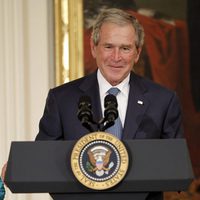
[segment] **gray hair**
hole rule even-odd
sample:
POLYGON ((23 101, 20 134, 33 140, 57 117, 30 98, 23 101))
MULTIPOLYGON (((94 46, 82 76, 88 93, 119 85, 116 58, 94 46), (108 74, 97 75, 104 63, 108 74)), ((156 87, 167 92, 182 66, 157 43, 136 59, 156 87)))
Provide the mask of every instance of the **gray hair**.
POLYGON ((136 18, 132 15, 122 10, 114 8, 110 8, 112 9, 107 9, 100 13, 97 18, 93 26, 93 29, 91 37, 93 41, 94 45, 98 45, 100 38, 100 31, 102 24, 108 22, 113 23, 121 26, 129 24, 131 24, 135 30, 136 34, 136 40, 135 42, 136 48, 140 48, 143 46, 144 40, 144 30, 142 26, 136 18))

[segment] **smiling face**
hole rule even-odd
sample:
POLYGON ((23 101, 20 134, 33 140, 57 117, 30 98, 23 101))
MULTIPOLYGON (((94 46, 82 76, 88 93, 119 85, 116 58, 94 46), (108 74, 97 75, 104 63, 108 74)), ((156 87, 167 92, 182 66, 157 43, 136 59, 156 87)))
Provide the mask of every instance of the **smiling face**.
POLYGON ((135 44, 136 38, 135 31, 132 25, 128 24, 121 26, 110 22, 106 22, 101 26, 100 33, 100 40, 96 46, 91 39, 91 49, 93 57, 96 59, 97 65, 102 74, 109 83, 114 86, 118 84, 124 80, 132 69, 133 65, 138 61, 141 50, 136 48, 135 44))

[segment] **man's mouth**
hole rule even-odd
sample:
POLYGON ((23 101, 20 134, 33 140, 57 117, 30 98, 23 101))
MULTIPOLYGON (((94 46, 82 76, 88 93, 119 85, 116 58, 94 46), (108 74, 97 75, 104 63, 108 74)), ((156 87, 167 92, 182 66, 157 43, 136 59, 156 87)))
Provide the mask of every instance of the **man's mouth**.
POLYGON ((110 67, 115 68, 123 68, 123 66, 121 65, 109 65, 110 67))

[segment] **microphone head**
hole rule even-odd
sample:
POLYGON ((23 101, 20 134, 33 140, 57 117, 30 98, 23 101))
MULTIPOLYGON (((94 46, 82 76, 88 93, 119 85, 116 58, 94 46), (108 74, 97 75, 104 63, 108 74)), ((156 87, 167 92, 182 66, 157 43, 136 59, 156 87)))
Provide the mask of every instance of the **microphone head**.
POLYGON ((82 125, 90 131, 93 132, 94 130, 91 124, 93 123, 93 124, 95 123, 93 119, 92 109, 91 98, 88 96, 81 96, 79 99, 78 105, 78 109, 77 116, 79 120, 80 120, 82 125))
POLYGON ((118 116, 118 111, 117 109, 118 105, 117 100, 115 96, 111 94, 109 94, 105 97, 104 102, 104 108, 105 106, 104 115, 106 120, 109 121, 114 121, 118 116))
POLYGON ((83 95, 85 96, 81 96, 79 99, 78 106, 80 109, 81 107, 86 105, 88 107, 91 109, 91 98, 89 96, 83 95))
POLYGON ((83 123, 84 123, 87 122, 85 123, 93 122, 92 110, 91 99, 89 96, 81 96, 79 99, 78 105, 78 109, 77 116, 79 120, 83 123))
POLYGON ((104 102, 104 106, 105 108, 109 105, 111 104, 117 108, 118 106, 118 105, 117 101, 116 96, 112 95, 113 94, 109 94, 105 97, 104 102))

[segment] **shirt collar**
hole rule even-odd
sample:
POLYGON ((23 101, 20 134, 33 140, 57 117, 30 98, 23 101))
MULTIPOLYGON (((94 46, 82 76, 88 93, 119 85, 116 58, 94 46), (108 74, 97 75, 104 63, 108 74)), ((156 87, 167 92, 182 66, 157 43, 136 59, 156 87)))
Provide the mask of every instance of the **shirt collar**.
MULTIPOLYGON (((97 79, 99 84, 100 94, 105 94, 103 95, 107 94, 107 91, 112 87, 113 87, 109 82, 105 79, 99 69, 98 68, 97 75, 97 79)), ((120 90, 123 95, 128 96, 129 87, 130 73, 129 74, 120 84, 119 84, 115 86, 114 87, 116 87, 120 90)))

